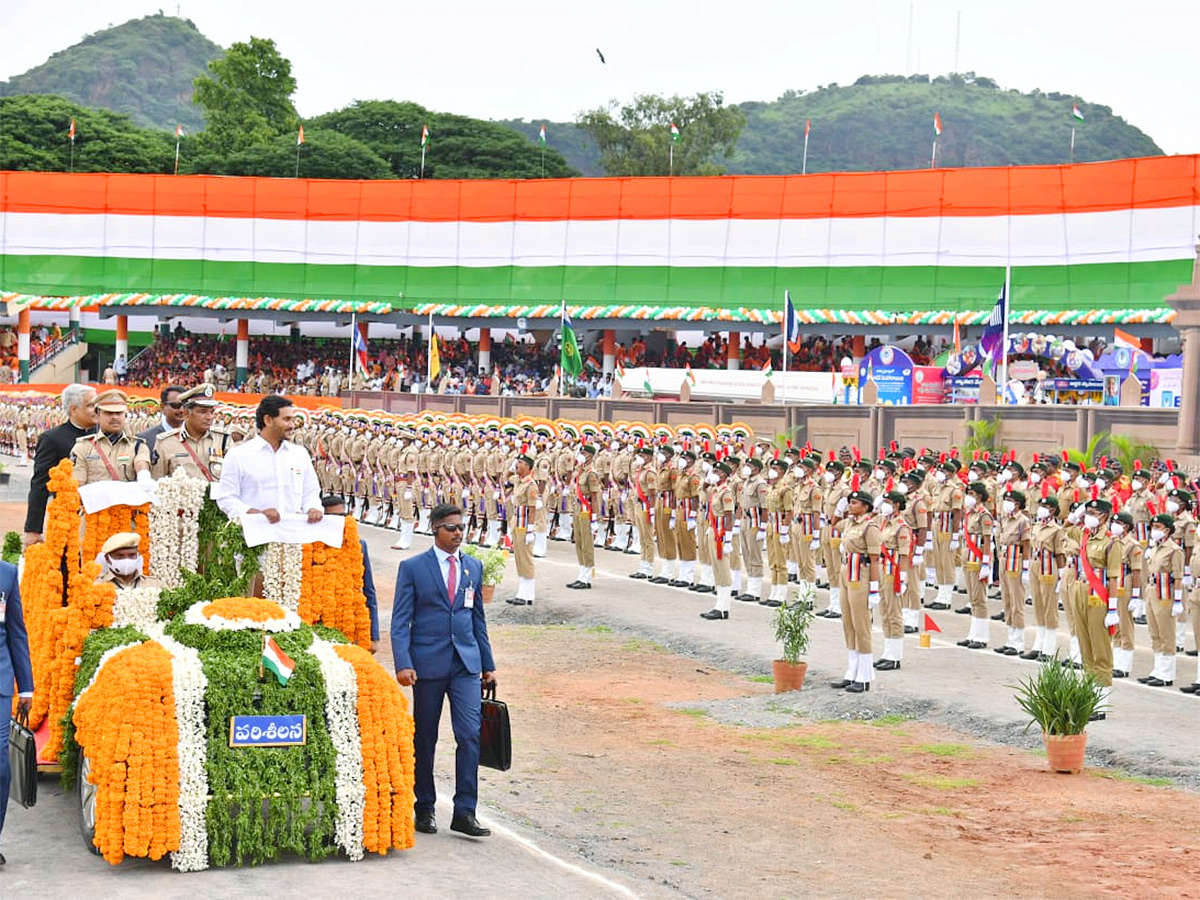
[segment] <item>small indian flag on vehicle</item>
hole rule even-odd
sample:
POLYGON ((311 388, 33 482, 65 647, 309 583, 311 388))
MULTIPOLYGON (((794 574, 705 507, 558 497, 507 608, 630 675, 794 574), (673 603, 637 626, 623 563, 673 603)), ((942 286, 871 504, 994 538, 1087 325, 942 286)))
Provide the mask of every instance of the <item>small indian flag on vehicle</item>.
POLYGON ((669 126, 669 131, 673 142, 679 142, 681 137, 679 128, 673 121, 669 126))
POLYGON ((272 638, 264 635, 264 644, 262 656, 262 665, 273 673, 281 685, 285 686, 293 673, 295 666, 294 660, 287 656, 272 638))
POLYGON ((1077 104, 1073 104, 1072 111, 1072 115, 1073 119, 1080 122, 1084 122, 1084 115, 1077 104))

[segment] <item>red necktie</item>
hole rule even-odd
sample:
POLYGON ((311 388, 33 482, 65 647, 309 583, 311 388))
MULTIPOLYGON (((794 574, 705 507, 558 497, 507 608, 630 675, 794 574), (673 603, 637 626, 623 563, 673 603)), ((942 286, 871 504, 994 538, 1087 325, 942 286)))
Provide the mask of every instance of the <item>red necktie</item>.
POLYGON ((448 556, 449 569, 447 580, 447 587, 450 606, 454 605, 457 587, 456 556, 448 556))

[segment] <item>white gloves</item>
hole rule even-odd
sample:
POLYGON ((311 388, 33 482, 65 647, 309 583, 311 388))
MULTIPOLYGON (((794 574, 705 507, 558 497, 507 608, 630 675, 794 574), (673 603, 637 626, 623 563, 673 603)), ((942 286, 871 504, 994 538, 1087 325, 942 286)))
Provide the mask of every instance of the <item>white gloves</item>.
POLYGON ((1024 585, 1028 586, 1030 581, 1030 567, 1028 562, 1024 562, 1022 568, 1022 573, 1021 577, 1024 585))
POLYGON ((540 498, 535 501, 535 508, 540 509, 544 508, 544 501, 540 498))
POLYGON ((901 572, 900 575, 900 593, 902 594, 906 593, 907 589, 908 578, 907 573, 901 572))
POLYGON ((790 538, 787 532, 787 529, 781 529, 779 538, 781 545, 788 545, 790 542, 790 538))
POLYGON ((527 532, 525 540, 526 544, 530 545, 534 543, 536 539, 536 534, 533 532, 527 532))
POLYGON ((922 548, 917 548, 917 550, 914 554, 911 563, 913 567, 918 567, 924 564, 924 556, 922 548))
POLYGON ((821 546, 819 537, 814 536, 811 541, 809 547, 810 551, 818 551, 821 546))
POLYGON ((695 531, 697 524, 695 517, 689 517, 686 521, 686 527, 688 531, 695 531))
POLYGON ((836 506, 835 511, 838 516, 844 515, 848 507, 848 502, 847 498, 843 497, 838 502, 836 506))
POLYGON ((669 527, 674 530, 676 526, 676 514, 672 511, 669 521, 669 527))
POLYGON ((1113 628, 1119 625, 1119 616, 1117 610, 1109 610, 1106 614, 1104 622, 1106 628, 1113 628))
POLYGON ((979 577, 980 581, 985 582, 985 583, 990 581, 992 572, 990 563, 986 563, 980 566, 979 577))
POLYGON ((869 609, 874 609, 879 605, 880 601, 879 585, 877 581, 869 581, 868 605, 869 609))
POLYGON ((952 535, 949 544, 949 550, 957 550, 960 545, 959 535, 956 533, 952 535))
POLYGON ((759 528, 757 532, 757 540, 760 542, 764 542, 766 539, 766 528, 759 528))
POLYGON ((1178 617, 1182 615, 1184 610, 1183 603, 1177 600, 1172 603, 1171 613, 1172 617, 1178 617))

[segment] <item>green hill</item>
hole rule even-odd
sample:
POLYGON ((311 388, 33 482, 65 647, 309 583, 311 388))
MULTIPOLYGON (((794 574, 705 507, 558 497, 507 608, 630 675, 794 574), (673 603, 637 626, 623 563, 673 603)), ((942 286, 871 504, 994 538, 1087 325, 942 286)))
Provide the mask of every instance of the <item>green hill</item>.
POLYGON ((221 48, 201 34, 191 21, 159 14, 128 22, 88 36, 79 43, 52 55, 46 62, 0 84, 0 96, 47 94, 59 95, 83 105, 127 114, 138 126, 172 131, 180 123, 191 133, 203 128, 203 116, 191 101, 193 79, 204 72, 208 61, 224 54, 221 48))
MULTIPOLYGON (((929 166, 935 112, 940 114, 944 130, 938 148, 938 164, 951 167, 1056 164, 1068 162, 1073 102, 1078 102, 1086 121, 1077 124, 1075 161, 1091 161, 1162 154, 1162 150, 1144 132, 1112 113, 1109 107, 1054 92, 1003 90, 991 79, 968 74, 952 76, 864 76, 851 86, 826 85, 810 92, 788 91, 775 101, 739 103, 747 121, 734 156, 722 162, 731 174, 779 174, 800 172, 806 120, 811 120, 808 172, 895 170, 929 166)), ((549 145, 561 151, 569 164, 587 175, 601 175, 598 152, 586 133, 573 124, 548 122, 549 145)), ((535 140, 539 121, 527 124, 519 120, 504 123, 535 140)))

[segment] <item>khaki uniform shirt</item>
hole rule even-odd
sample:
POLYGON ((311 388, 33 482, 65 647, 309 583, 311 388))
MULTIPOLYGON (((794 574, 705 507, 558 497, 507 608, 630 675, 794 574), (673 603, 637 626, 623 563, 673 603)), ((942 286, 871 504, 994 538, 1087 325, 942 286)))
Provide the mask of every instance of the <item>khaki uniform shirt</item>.
POLYGON ((98 433, 79 438, 72 449, 71 456, 74 478, 82 485, 106 481, 118 481, 131 482, 136 480, 137 465, 142 462, 148 470, 150 463, 150 455, 147 443, 124 431, 116 442, 112 442, 104 435, 98 433))
POLYGON ((197 441, 185 427, 160 435, 156 442, 158 459, 151 468, 155 479, 170 476, 177 468, 183 468, 191 478, 202 478, 211 482, 219 480, 222 461, 227 441, 227 435, 210 430, 197 441))

